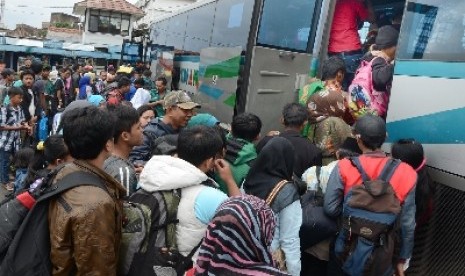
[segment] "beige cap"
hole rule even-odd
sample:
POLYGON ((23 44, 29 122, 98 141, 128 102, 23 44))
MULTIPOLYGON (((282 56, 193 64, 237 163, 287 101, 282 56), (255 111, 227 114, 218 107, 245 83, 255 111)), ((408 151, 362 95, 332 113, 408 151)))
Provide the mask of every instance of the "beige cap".
POLYGON ((166 109, 173 106, 179 106, 180 108, 189 110, 195 108, 199 108, 202 106, 199 104, 194 102, 189 95, 185 92, 181 90, 177 90, 179 91, 173 91, 166 95, 164 99, 164 109, 166 109))

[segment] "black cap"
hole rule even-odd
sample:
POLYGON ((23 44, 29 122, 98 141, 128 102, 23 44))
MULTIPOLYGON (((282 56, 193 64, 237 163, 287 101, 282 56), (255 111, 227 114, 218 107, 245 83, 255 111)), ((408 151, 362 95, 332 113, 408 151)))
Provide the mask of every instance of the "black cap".
POLYGON ((394 27, 387 25, 389 26, 384 26, 379 29, 378 32, 375 42, 376 48, 379 50, 386 49, 397 45, 399 34, 399 33, 394 27))
POLYGON ((384 120, 380 117, 375 115, 367 114, 357 120, 354 126, 353 130, 356 135, 360 135, 362 139, 365 138, 377 138, 384 139, 386 136, 386 124, 384 120))

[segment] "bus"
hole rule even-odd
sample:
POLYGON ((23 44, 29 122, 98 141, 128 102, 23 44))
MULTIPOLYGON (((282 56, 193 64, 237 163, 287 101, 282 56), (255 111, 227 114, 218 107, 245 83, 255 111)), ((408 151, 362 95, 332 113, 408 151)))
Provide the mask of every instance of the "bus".
MULTIPOLYGON (((310 77, 318 76, 321 61, 326 59, 330 28, 337 0, 207 0, 153 22, 150 36, 152 43, 174 49, 174 71, 178 73, 179 88, 188 91, 201 101, 203 111, 212 113, 222 121, 230 122, 234 114, 245 112, 255 113, 262 118, 265 132, 278 128, 283 104, 297 100, 297 91, 307 83, 310 77)), ((391 143, 401 138, 414 138, 424 145, 432 178, 437 184, 433 217, 425 229, 416 231, 420 238, 408 271, 410 275, 465 275, 465 219, 461 216, 465 209, 465 91, 465 40, 465 0, 371 0, 379 21, 401 14, 402 19, 394 72, 393 84, 387 117, 388 135, 387 150, 391 143)), ((366 26, 360 33, 367 33, 366 26)))

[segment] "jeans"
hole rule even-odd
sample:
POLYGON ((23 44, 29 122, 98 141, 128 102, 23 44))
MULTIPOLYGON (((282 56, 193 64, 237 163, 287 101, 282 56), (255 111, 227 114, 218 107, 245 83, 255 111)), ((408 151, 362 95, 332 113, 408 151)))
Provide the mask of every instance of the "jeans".
POLYGON ((1 151, 0 149, 0 181, 2 184, 6 184, 9 183, 9 175, 10 163, 11 151, 6 151, 2 149, 1 151))
POLYGON ((24 182, 28 172, 27 168, 17 168, 16 170, 16 174, 14 186, 14 191, 15 193, 23 189, 25 184, 24 182))
POLYGON ((348 55, 343 52, 342 53, 338 53, 330 55, 331 56, 337 56, 343 59, 344 63, 345 63, 346 71, 343 82, 342 87, 344 91, 347 91, 351 83, 355 76, 355 73, 359 66, 363 57, 363 53, 356 53, 348 55))

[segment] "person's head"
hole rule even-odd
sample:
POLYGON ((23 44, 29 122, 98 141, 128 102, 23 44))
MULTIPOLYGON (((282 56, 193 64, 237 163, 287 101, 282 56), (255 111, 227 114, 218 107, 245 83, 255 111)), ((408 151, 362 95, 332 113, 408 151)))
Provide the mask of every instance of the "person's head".
POLYGON ((134 108, 123 105, 108 106, 108 111, 114 116, 117 122, 115 126, 114 137, 114 142, 116 147, 120 144, 125 144, 131 147, 137 146, 142 144, 143 140, 142 128, 139 119, 139 114, 134 108))
POLYGON ((12 83, 14 81, 15 77, 15 71, 9 68, 6 68, 1 71, 2 78, 8 83, 12 83))
POLYGON ((136 70, 134 70, 132 76, 134 80, 141 79, 141 75, 140 71, 136 70))
POLYGON ((337 56, 332 56, 327 59, 323 62, 322 69, 322 80, 325 81, 333 80, 339 83, 342 83, 346 70, 344 60, 337 56))
POLYGON ((80 64, 74 64, 72 68, 73 72, 78 73, 82 73, 82 65, 80 64))
POLYGON ((136 67, 140 67, 139 68, 144 66, 144 64, 142 60, 137 60, 136 63, 136 67))
POLYGON ((48 79, 51 71, 51 66, 47 64, 45 65, 43 65, 43 69, 42 70, 41 75, 43 79, 48 79))
POLYGON ((28 147, 24 147, 16 152, 14 155, 13 159, 13 163, 16 169, 17 168, 28 168, 31 163, 33 160, 34 155, 34 151, 32 148, 28 147))
POLYGON ((44 158, 48 165, 55 167, 64 162, 68 162, 72 159, 69 153, 68 148, 65 143, 62 135, 51 135, 44 141, 43 148, 43 152, 44 158))
POLYGON ((21 72, 20 77, 23 84, 26 88, 31 88, 34 82, 34 73, 30 70, 25 70, 21 72))
POLYGON ((289 103, 284 106, 282 113, 282 122, 286 128, 301 129, 303 128, 308 119, 308 110, 302 105, 298 103, 289 103))
POLYGON ((143 79, 141 78, 137 78, 139 79, 135 79, 134 82, 134 86, 137 88, 141 88, 143 87, 145 83, 143 79))
POLYGON ((260 119, 257 115, 249 113, 243 113, 234 117, 231 126, 231 132, 234 137, 246 140, 250 142, 258 140, 262 127, 262 123, 260 119))
POLYGON ((205 125, 203 126, 213 127, 219 124, 220 123, 218 119, 212 115, 207 113, 200 113, 198 114, 197 114, 190 119, 187 125, 187 127, 191 127, 199 125, 205 125))
POLYGON ((213 128, 204 126, 195 126, 195 127, 183 129, 179 134, 178 138, 177 151, 178 157, 190 163, 206 173, 214 168, 214 162, 217 155, 223 152, 223 142, 218 131, 213 128))
POLYGON ((157 88, 158 93, 164 93, 166 91, 167 81, 165 77, 158 77, 155 82, 156 90, 157 88))
POLYGON ((71 77, 72 73, 72 70, 69 68, 64 68, 62 71, 62 77, 63 79, 67 79, 71 77))
POLYGON ((99 107, 105 106, 106 103, 104 97, 100 95, 90 95, 87 100, 94 106, 99 107))
POLYGON ((42 62, 38 61, 33 61, 31 67, 30 67, 33 72, 35 75, 39 75, 41 74, 43 69, 43 65, 42 62))
POLYGON ((29 58, 28 58, 24 60, 24 66, 26 69, 30 69, 32 64, 32 60, 29 58))
POLYGON ((415 139, 401 139, 392 145, 391 154, 393 158, 399 159, 404 162, 408 164, 413 168, 417 170, 421 169, 425 164, 425 160, 424 151, 422 144, 417 142, 415 139))
POLYGON ((375 45, 374 49, 377 50, 383 51, 391 60, 395 58, 396 48, 398 40, 399 34, 399 32, 393 27, 388 25, 380 28, 379 28, 377 36, 375 40, 375 45))
POLYGON ((145 128, 150 122, 152 120, 156 117, 156 114, 152 107, 151 107, 148 105, 141 105, 137 110, 140 120, 142 128, 145 128))
POLYGON ((131 83, 130 79, 126 77, 120 77, 118 81, 118 88, 122 95, 123 94, 127 94, 125 93, 129 92, 131 83))
POLYGON ((110 154, 113 144, 113 136, 116 123, 113 116, 106 110, 92 106, 90 106, 83 108, 77 108, 69 110, 63 113, 62 117, 63 133, 64 140, 72 157, 76 159, 85 160, 94 160, 100 157, 106 159, 110 154))
POLYGON ((23 97, 23 91, 18 87, 11 87, 8 91, 8 95, 10 99, 10 103, 13 107, 17 107, 18 106, 22 103, 23 97))
POLYGON ((359 147, 363 152, 374 151, 380 149, 386 138, 386 124, 384 120, 380 117, 375 115, 370 114, 366 114, 357 120, 353 127, 353 131, 357 140, 359 147))
POLYGON ((355 138, 351 137, 347 137, 339 148, 336 152, 336 156, 338 160, 340 160, 346 158, 359 156, 362 152, 359 147, 355 138))
POLYGON ((107 72, 103 70, 101 70, 99 76, 100 80, 105 81, 107 78, 107 72))
POLYGON ((6 67, 6 63, 2 60, 0 60, 0 72, 2 72, 6 67))
POLYGON ((146 78, 151 78, 152 76, 152 72, 149 70, 144 70, 143 72, 143 76, 146 78))
POLYGON ((191 118, 194 114, 194 109, 200 107, 200 105, 194 102, 189 95, 185 92, 180 90, 181 91, 173 91, 164 97, 164 108, 166 112, 164 119, 164 121, 169 123, 173 128, 178 129, 186 126, 191 118))

